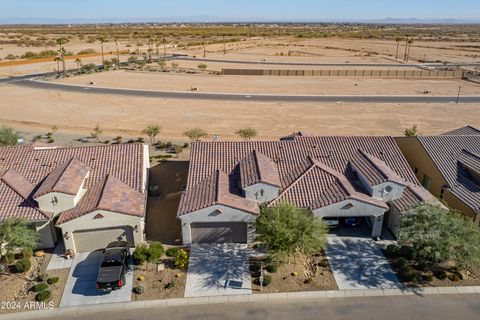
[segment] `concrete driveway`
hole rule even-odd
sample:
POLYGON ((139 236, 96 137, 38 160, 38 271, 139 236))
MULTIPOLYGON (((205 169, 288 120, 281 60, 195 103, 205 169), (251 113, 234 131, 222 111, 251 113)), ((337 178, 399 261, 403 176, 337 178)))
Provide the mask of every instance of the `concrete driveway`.
POLYGON ((246 244, 201 244, 191 246, 188 270, 186 282, 185 297, 215 296, 222 295, 228 295, 251 294, 251 281, 249 269, 249 251, 246 244))
POLYGON ((372 289, 401 288, 402 286, 382 253, 379 245, 374 241, 368 238, 339 236, 334 234, 329 234, 327 238, 327 243, 326 254, 332 271, 339 289, 372 289))
POLYGON ((103 255, 101 251, 95 251, 93 252, 85 252, 79 253, 75 256, 60 303, 60 307, 78 306, 85 305, 131 301, 131 295, 133 280, 133 272, 131 269, 126 276, 126 285, 119 290, 113 291, 109 293, 98 293, 95 286, 96 280, 103 255))

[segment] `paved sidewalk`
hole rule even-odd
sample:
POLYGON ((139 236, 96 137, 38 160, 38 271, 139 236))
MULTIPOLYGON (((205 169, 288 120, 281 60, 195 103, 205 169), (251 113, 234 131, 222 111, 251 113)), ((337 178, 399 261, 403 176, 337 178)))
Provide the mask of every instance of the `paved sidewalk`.
POLYGON ((64 256, 65 250, 63 241, 59 241, 59 242, 55 248, 49 263, 46 270, 51 270, 62 269, 71 268, 74 259, 66 259, 64 256))

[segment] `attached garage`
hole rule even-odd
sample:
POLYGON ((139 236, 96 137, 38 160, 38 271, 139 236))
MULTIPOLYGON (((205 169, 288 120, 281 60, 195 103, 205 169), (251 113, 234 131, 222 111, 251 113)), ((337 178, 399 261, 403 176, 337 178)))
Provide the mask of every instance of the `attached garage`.
POLYGON ((92 251, 105 248, 109 243, 116 241, 128 241, 132 247, 134 245, 134 241, 133 230, 131 226, 122 226, 118 227, 106 228, 102 229, 86 230, 77 231, 73 232, 73 239, 75 246, 77 252, 81 252, 92 251))
POLYGON ((247 243, 247 223, 243 222, 198 222, 190 224, 191 232, 191 239, 192 243, 247 243))

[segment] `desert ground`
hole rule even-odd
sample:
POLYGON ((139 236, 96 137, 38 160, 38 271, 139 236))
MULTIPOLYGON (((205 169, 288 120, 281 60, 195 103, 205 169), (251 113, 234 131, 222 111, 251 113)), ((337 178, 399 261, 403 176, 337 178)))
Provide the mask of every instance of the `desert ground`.
MULTIPOLYGON (((27 137, 50 130, 53 125, 59 128, 56 140, 67 143, 77 137, 86 137, 98 122, 107 137, 118 135, 136 137, 141 136, 141 130, 151 123, 163 126, 159 139, 181 142, 188 140, 181 135, 187 128, 200 127, 224 140, 238 139, 234 133, 238 128, 250 126, 258 130, 260 139, 275 139, 298 130, 320 135, 402 135, 405 128, 417 125, 421 134, 436 134, 468 124, 480 127, 480 108, 475 104, 368 104, 328 103, 265 103, 161 99, 37 90, 6 83, 0 85, 0 124, 12 126, 23 132, 27 137)), ((369 39, 334 37, 303 38, 290 36, 255 35, 249 38, 247 29, 234 40, 218 43, 221 38, 218 34, 202 41, 201 30, 194 35, 176 35, 174 30, 167 37, 165 47, 167 54, 186 54, 197 59, 193 61, 178 60, 167 62, 168 72, 111 71, 53 80, 82 86, 94 81, 96 86, 157 90, 186 91, 195 86, 202 92, 339 95, 455 95, 461 85, 463 95, 480 95, 480 84, 459 80, 418 80, 343 78, 224 76, 216 74, 224 68, 321 69, 317 66, 285 66, 245 64, 230 62, 206 62, 208 71, 202 72, 198 69, 205 51, 207 59, 302 63, 392 64, 400 66, 404 63, 405 41, 398 44, 398 59, 395 59, 397 45, 395 38, 396 30, 385 31, 386 36, 369 39), (171 62, 179 64, 174 69, 171 62)), ((67 67, 76 68, 75 58, 80 56, 82 64, 101 62, 101 45, 95 38, 102 30, 88 30, 75 36, 78 29, 73 28, 64 34, 42 29, 20 30, 0 29, 0 77, 57 70, 57 62, 21 59, 21 55, 28 51, 37 52, 44 50, 43 44, 36 42, 26 45, 12 43, 12 39, 29 37, 37 40, 41 34, 51 41, 63 35, 70 39, 65 48, 74 55, 66 59, 67 67), (77 56, 81 50, 92 49, 97 53, 77 56), (10 53, 15 59, 5 59, 10 53)), ((402 32, 419 33, 412 45, 409 63, 427 62, 480 62, 480 49, 476 34, 469 30, 452 32, 447 38, 439 27, 436 31, 408 30, 402 32)), ((148 52, 147 40, 135 38, 133 30, 121 30, 123 36, 118 42, 122 62, 131 56, 144 57, 148 52)), ((111 35, 104 44, 105 59, 115 58, 116 48, 111 35)), ((153 56, 164 54, 163 45, 152 46, 153 56)), ((50 43, 49 50, 56 50, 55 44, 50 43)))
POLYGON ((174 91, 189 91, 193 86, 201 92, 241 93, 262 94, 281 94, 330 95, 422 95, 426 93, 432 95, 456 95, 460 85, 462 89, 462 93, 466 95, 475 95, 480 94, 480 84, 458 80, 415 80, 393 79, 345 78, 330 77, 246 76, 189 74, 146 72, 134 71, 111 71, 61 79, 56 82, 79 85, 88 85, 92 80, 98 87, 130 88, 135 89, 174 91))

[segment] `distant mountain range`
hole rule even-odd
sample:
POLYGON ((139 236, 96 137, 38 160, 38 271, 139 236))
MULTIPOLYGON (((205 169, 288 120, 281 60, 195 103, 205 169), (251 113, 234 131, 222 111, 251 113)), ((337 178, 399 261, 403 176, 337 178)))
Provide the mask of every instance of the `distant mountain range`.
POLYGON ((163 17, 159 18, 93 18, 89 19, 69 18, 52 18, 38 17, 16 18, 0 18, 0 24, 93 24, 112 23, 116 24, 123 23, 236 23, 234 22, 243 23, 296 23, 364 23, 387 24, 480 24, 480 18, 459 19, 453 18, 424 19, 420 18, 392 18, 392 17, 381 19, 281 19, 277 20, 268 18, 255 17, 241 18, 224 18, 207 15, 197 15, 195 16, 163 17))

